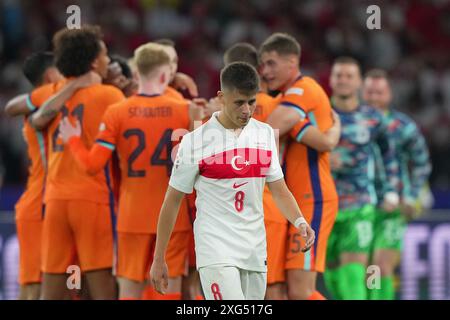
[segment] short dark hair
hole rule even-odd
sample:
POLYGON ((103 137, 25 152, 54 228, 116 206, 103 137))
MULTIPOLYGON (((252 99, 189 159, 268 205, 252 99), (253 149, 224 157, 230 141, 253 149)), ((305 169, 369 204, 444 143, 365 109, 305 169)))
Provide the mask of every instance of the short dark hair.
POLYGON ((367 71, 365 75, 365 78, 375 78, 380 79, 380 78, 388 80, 388 74, 385 70, 381 69, 372 69, 368 71, 367 71))
POLYGON ((161 45, 168 46, 175 48, 175 42, 173 40, 166 38, 161 38, 163 39, 158 39, 154 41, 152 41, 161 45))
POLYGON ((44 76, 47 69, 54 66, 54 56, 52 52, 38 52, 34 53, 27 57, 23 64, 23 72, 28 81, 35 87, 42 85, 44 80, 44 76))
POLYGON ((259 91, 259 77, 257 72, 255 68, 249 64, 245 62, 233 62, 222 69, 220 77, 222 90, 227 89, 232 90, 236 89, 241 93, 247 95, 253 94, 259 91))
POLYGON ((54 35, 53 40, 55 59, 55 64, 62 74, 67 77, 75 77, 86 73, 91 70, 92 63, 97 57, 101 51, 101 47, 100 43, 103 37, 99 26, 84 26, 79 29, 69 29, 65 28, 59 31, 54 35))
POLYGON ((252 45, 248 43, 243 42, 237 43, 225 51, 224 56, 224 64, 227 65, 234 62, 246 62, 256 68, 258 67, 258 53, 256 48, 252 45))
POLYGON ((260 54, 267 52, 275 51, 280 55, 285 55, 292 54, 297 55, 300 59, 301 51, 301 47, 298 41, 292 36, 288 34, 284 33, 274 33, 266 39, 263 43, 260 48, 260 54))
POLYGON ((361 75, 361 67, 359 61, 354 58, 350 56, 339 56, 333 61, 333 65, 338 64, 352 64, 358 67, 359 72, 361 75))
POLYGON ((126 78, 130 79, 133 77, 131 69, 129 65, 128 64, 128 60, 125 58, 117 54, 115 54, 110 56, 111 63, 117 62, 120 66, 122 71, 122 73, 126 78))

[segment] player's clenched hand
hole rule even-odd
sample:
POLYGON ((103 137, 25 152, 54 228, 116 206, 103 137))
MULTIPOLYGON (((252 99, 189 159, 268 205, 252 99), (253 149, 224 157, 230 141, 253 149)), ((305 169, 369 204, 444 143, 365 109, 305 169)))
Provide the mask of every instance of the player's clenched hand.
POLYGON ((397 207, 397 205, 393 204, 388 201, 384 200, 386 201, 383 201, 381 207, 383 210, 384 211, 388 213, 392 213, 397 207))
POLYGON ((201 121, 205 116, 205 114, 204 109, 207 102, 205 99, 201 98, 195 98, 197 99, 193 99, 189 107, 189 113, 191 120, 196 121, 201 121))
POLYGON ((122 69, 119 63, 117 62, 113 62, 108 65, 108 69, 106 78, 104 79, 104 83, 107 84, 113 84, 114 80, 115 79, 120 76, 122 75, 122 69))
POLYGON ((222 105, 220 102, 218 97, 214 97, 216 98, 211 98, 205 107, 205 116, 210 117, 211 117, 214 112, 219 111, 221 110, 222 106, 222 105))
POLYGON ((341 158, 339 154, 335 152, 331 152, 329 156, 330 164, 331 169, 333 170, 337 170, 341 168, 342 166, 342 162, 341 158))
POLYGON ((315 233, 313 229, 306 223, 302 223, 301 225, 300 223, 299 229, 301 237, 305 240, 305 245, 301 250, 302 252, 306 252, 307 251, 311 248, 314 243, 315 239, 315 233))
POLYGON ((412 201, 402 201, 402 202, 399 207, 401 212, 406 219, 408 220, 412 220, 418 218, 423 212, 423 208, 419 205, 412 201))
POLYGON ((197 97, 198 95, 198 89, 196 84, 194 80, 189 76, 183 73, 177 72, 171 85, 176 89, 187 90, 191 96, 192 97, 197 97))
POLYGON ((338 114, 338 113, 333 110, 332 111, 332 115, 333 121, 336 125, 336 123, 340 125, 341 123, 340 118, 338 114))
POLYGON ((166 262, 163 260, 159 260, 155 259, 152 264, 150 271, 150 277, 155 290, 161 294, 165 294, 166 291, 168 287, 168 270, 166 262))
POLYGON ((384 211, 390 213, 397 209, 399 205, 399 196, 394 192, 387 192, 384 196, 383 201, 381 207, 384 211))
POLYGON ((80 122, 76 119, 75 126, 72 126, 72 125, 67 117, 64 117, 61 122, 59 126, 59 138, 61 138, 65 144, 72 137, 77 136, 77 137, 81 136, 81 126, 80 122))

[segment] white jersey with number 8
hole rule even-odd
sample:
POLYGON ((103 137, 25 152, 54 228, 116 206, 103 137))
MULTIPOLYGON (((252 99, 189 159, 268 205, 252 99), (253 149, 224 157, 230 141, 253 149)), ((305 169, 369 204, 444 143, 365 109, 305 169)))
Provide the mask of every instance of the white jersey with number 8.
POLYGON ((210 120, 199 128, 183 137, 174 165, 169 185, 183 193, 191 193, 194 187, 197 192, 196 206, 197 214, 194 226, 195 247, 197 259, 197 268, 219 264, 231 265, 245 270, 267 272, 266 257, 266 239, 263 210, 263 191, 265 182, 274 182, 284 177, 279 163, 274 131, 270 126, 252 118, 238 136, 231 130, 225 129, 217 119, 218 113, 214 113, 210 120))

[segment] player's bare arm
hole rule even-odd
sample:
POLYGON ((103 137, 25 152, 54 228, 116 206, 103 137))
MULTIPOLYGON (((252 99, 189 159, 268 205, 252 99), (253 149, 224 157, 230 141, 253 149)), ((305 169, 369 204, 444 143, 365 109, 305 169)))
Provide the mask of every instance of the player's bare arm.
POLYGON ((305 245, 302 249, 302 253, 308 251, 314 243, 315 239, 315 232, 304 219, 300 209, 295 199, 292 194, 289 190, 286 184, 284 179, 280 179, 273 182, 267 182, 268 186, 277 205, 280 210, 286 219, 300 230, 301 235, 305 241, 305 245))
POLYGON ((333 120, 334 122, 332 127, 324 133, 323 133, 317 128, 313 126, 308 127, 306 131, 301 140, 301 144, 302 143, 320 152, 329 152, 333 150, 337 145, 339 141, 340 137, 341 129, 341 123, 338 114, 332 110, 333 116, 333 120))
POLYGON ((92 148, 88 150, 81 139, 82 127, 80 122, 76 119, 74 127, 68 118, 64 116, 59 126, 59 138, 62 139, 63 143, 68 145, 78 164, 90 175, 94 175, 101 171, 107 164, 112 154, 112 150, 95 143, 92 148))
POLYGON ((6 105, 4 110, 5 114, 6 114, 11 117, 20 116, 22 115, 25 116, 31 113, 32 111, 27 105, 27 100, 28 94, 22 94, 15 97, 8 101, 6 105))
POLYGON ((267 123, 272 126, 272 128, 279 130, 279 136, 282 137, 287 133, 299 122, 303 120, 298 112, 292 108, 280 105, 268 116, 267 123))
POLYGON ((175 89, 188 90, 189 94, 193 97, 197 97, 198 95, 198 89, 196 84, 194 80, 189 76, 183 73, 177 72, 175 75, 174 79, 170 85, 175 89))
POLYGON ((154 258, 150 272, 150 276, 155 289, 157 291, 162 294, 166 292, 168 285, 168 269, 165 260, 165 255, 171 234, 174 227, 182 200, 185 195, 184 193, 177 190, 170 186, 168 187, 160 213, 158 222, 157 235, 154 258))
POLYGON ((49 98, 35 114, 31 118, 31 122, 32 126, 38 130, 42 130, 55 118, 62 108, 64 104, 77 90, 90 86, 94 84, 101 83, 101 78, 96 72, 90 71, 84 75, 79 77, 72 81, 68 83, 56 94, 49 98))
MULTIPOLYGON (((317 128, 313 126, 309 126, 306 130, 301 140, 302 143, 320 152, 331 152, 339 141, 341 128, 341 124, 338 116, 333 110, 333 121, 334 119, 333 127, 324 133, 323 133, 317 128)), ((280 105, 272 112, 268 118, 267 123, 271 125, 274 129, 278 129, 280 136, 282 136, 289 132, 298 122, 305 121, 295 109, 280 105)))

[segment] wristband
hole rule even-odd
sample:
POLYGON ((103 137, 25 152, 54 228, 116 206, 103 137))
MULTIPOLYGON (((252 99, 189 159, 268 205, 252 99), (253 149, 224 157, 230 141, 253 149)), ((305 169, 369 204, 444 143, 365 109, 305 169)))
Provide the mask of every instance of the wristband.
POLYGON ((304 217, 299 217, 299 219, 298 217, 294 223, 294 226, 298 229, 301 224, 305 224, 309 225, 308 224, 304 217))
POLYGON ((399 197, 397 193, 393 192, 387 192, 384 196, 384 201, 385 201, 394 206, 398 206, 399 204, 399 197))

